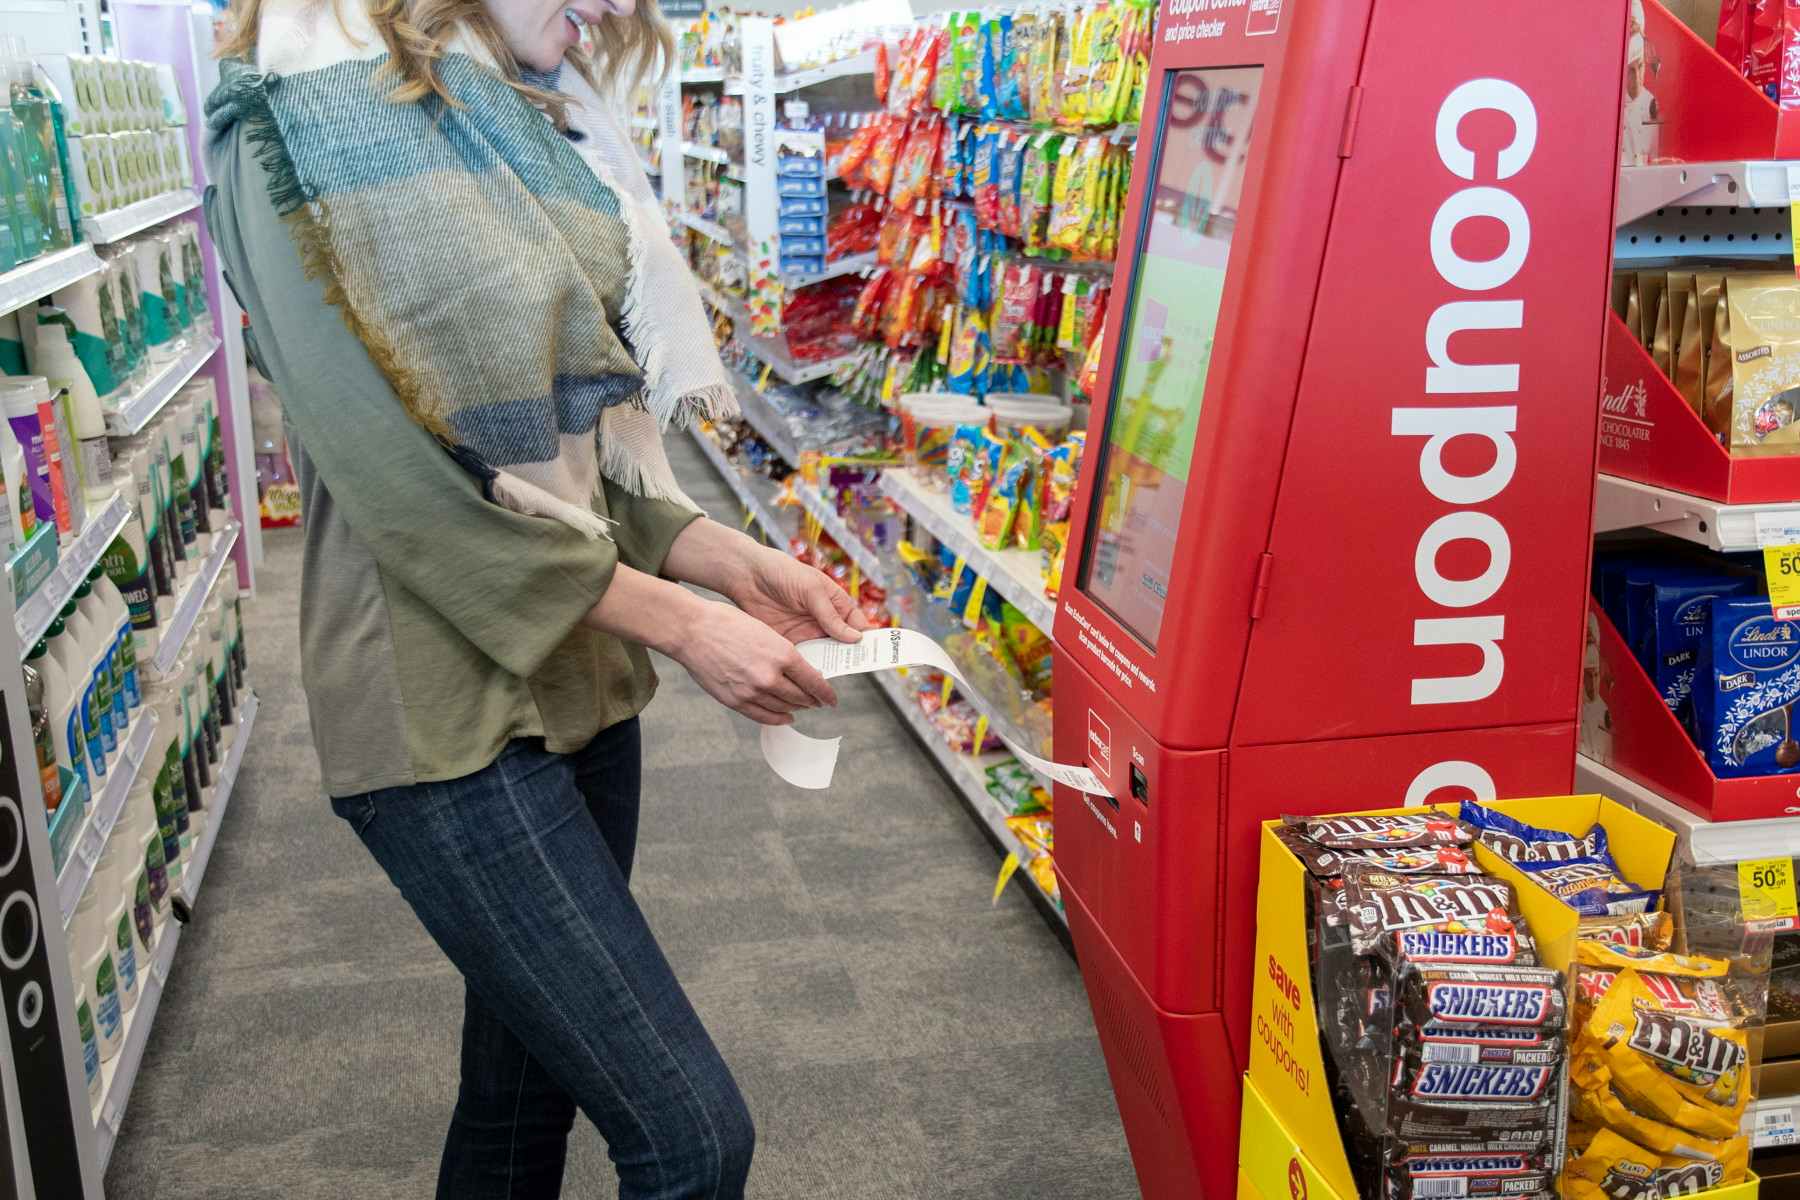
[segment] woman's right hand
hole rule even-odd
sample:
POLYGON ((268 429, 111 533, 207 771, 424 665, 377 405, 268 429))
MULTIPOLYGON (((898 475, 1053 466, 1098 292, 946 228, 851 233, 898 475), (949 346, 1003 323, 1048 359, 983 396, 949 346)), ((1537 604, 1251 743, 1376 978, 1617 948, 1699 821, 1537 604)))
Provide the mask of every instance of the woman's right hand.
POLYGON ((685 636, 666 650, 708 694, 726 706, 764 725, 791 725, 794 711, 836 704, 836 694, 824 676, 801 656, 793 644, 761 621, 728 604, 693 598, 698 607, 684 620, 685 636))

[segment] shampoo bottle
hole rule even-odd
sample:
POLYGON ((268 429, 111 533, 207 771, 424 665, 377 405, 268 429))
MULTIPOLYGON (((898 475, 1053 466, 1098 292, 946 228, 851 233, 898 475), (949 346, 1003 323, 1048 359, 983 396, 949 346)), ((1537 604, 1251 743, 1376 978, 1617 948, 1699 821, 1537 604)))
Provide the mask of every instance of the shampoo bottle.
POLYGON ((33 371, 45 377, 52 391, 66 388, 75 461, 86 509, 97 510, 112 495, 112 462, 103 409, 96 386, 74 348, 75 324, 65 311, 47 305, 38 309, 33 371))
POLYGON ((56 746, 52 726, 54 717, 51 706, 55 693, 45 675, 57 669, 44 643, 40 640, 28 655, 23 669, 27 705, 32 732, 34 754, 47 810, 54 812, 61 802, 61 777, 56 746))
POLYGON ((32 654, 38 661, 38 672, 44 684, 46 709, 49 719, 52 744, 56 766, 71 773, 71 778, 86 781, 85 742, 80 725, 79 696, 75 692, 60 661, 50 652, 46 641, 39 641, 32 654))
POLYGON ((123 1016, 119 995, 117 973, 109 940, 103 927, 104 915, 100 910, 98 891, 91 881, 80 897, 73 924, 74 936, 71 940, 73 976, 83 984, 94 999, 94 1016, 101 1061, 106 1062, 116 1056, 122 1044, 123 1016))

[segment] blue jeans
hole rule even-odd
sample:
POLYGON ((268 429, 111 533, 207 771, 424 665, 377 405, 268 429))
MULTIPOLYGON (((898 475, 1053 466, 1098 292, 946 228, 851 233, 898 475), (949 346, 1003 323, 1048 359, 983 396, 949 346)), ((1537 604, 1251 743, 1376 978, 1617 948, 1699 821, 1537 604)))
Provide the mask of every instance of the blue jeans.
POLYGON ((727 1068, 676 979, 628 888, 637 832, 641 762, 639 722, 611 726, 578 754, 549 754, 539 739, 513 741, 492 765, 466 778, 332 799, 334 811, 349 822, 466 982, 460 1088, 439 1171, 438 1200, 549 1200, 560 1195, 569 1132, 578 1106, 601 1132, 620 1180, 620 1200, 732 1200, 743 1195, 755 1139, 749 1112, 727 1068))

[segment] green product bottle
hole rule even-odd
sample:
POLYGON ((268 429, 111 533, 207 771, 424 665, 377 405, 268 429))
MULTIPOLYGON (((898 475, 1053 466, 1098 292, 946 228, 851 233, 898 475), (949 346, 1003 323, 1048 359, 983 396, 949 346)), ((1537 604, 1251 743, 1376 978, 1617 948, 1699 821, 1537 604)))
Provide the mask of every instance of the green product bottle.
POLYGON ((69 245, 68 232, 60 228, 56 220, 52 196, 60 193, 60 171, 55 168, 54 140, 47 103, 36 93, 31 81, 32 70, 17 38, 8 38, 3 48, 4 65, 9 81, 10 103, 12 114, 21 131, 19 138, 20 162, 25 174, 25 194, 38 235, 38 254, 69 245))
POLYGON ((4 252, 12 265, 33 259, 40 253, 43 244, 41 227, 36 221, 27 192, 26 174, 22 159, 24 136, 23 128, 12 114, 10 107, 0 108, 0 186, 7 217, 8 237, 4 252))

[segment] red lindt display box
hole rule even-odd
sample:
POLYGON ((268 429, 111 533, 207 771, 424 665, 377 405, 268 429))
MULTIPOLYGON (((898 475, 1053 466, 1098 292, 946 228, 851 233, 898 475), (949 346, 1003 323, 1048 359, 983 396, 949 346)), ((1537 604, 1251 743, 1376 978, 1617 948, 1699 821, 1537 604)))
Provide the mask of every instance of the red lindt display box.
POLYGON ((1642 43, 1633 38, 1629 47, 1624 102, 1624 162, 1640 163, 1800 158, 1800 106, 1779 105, 1745 77, 1739 66, 1720 56, 1711 45, 1655 0, 1642 0, 1642 43))
POLYGON ((1800 773, 1720 779, 1715 773, 1596 600, 1590 600, 1579 751, 1711 821, 1782 818, 1800 812, 1800 773))
POLYGON ((1730 504, 1783 503, 1800 499, 1800 455, 1745 457, 1730 455, 1616 313, 1609 311, 1606 328, 1599 438, 1598 465, 1602 473, 1730 504))

